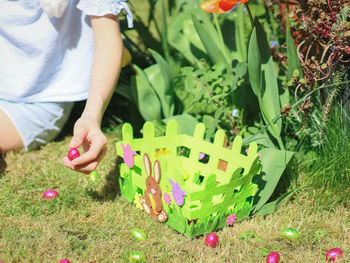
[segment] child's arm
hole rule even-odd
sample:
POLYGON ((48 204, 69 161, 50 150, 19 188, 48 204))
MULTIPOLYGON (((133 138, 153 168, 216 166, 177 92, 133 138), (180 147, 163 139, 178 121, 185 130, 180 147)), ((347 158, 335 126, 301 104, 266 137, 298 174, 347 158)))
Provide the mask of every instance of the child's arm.
POLYGON ((94 54, 90 84, 90 90, 86 105, 81 117, 77 121, 74 126, 73 137, 69 147, 76 148, 82 145, 84 149, 85 153, 71 162, 66 156, 63 163, 68 167, 79 172, 85 173, 89 173, 94 170, 102 159, 106 150, 106 146, 107 140, 100 128, 102 117, 113 93, 114 88, 120 72, 123 46, 120 31, 118 17, 114 15, 106 15, 102 17, 91 17, 91 23, 94 34, 94 54))

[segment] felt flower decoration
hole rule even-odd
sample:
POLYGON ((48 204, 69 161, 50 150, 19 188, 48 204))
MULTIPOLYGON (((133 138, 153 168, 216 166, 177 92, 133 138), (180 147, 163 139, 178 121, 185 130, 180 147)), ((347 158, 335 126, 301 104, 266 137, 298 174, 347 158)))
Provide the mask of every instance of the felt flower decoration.
POLYGON ((237 218, 236 214, 231 214, 227 219, 227 225, 233 225, 235 222, 237 218))
POLYGON ((167 155, 171 152, 168 150, 164 150, 162 147, 161 149, 156 152, 155 152, 154 156, 158 159, 160 155, 169 156, 167 155))
POLYGON ((165 201, 169 206, 171 203, 171 197, 170 196, 166 191, 163 195, 165 201))
POLYGON ((184 196, 188 195, 186 193, 186 192, 181 189, 179 183, 176 182, 176 183, 171 179, 169 179, 169 180, 172 185, 172 194, 175 202, 178 206, 182 206, 184 203, 184 196))
POLYGON ((137 208, 141 210, 143 210, 143 208, 140 202, 141 194, 140 194, 136 192, 134 198, 134 203, 137 208))
POLYGON ((132 168, 134 165, 134 155, 136 155, 136 152, 131 150, 131 148, 129 144, 126 145, 122 144, 121 143, 121 147, 123 148, 123 159, 126 164, 129 168, 132 168))

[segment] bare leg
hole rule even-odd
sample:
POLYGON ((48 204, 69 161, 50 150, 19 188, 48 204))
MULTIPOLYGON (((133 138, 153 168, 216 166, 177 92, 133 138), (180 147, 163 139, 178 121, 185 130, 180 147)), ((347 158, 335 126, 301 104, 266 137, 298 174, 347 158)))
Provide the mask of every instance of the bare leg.
POLYGON ((0 109, 0 153, 4 153, 13 150, 18 150, 22 148, 23 148, 23 143, 21 138, 16 128, 9 117, 8 116, 4 111, 0 109))

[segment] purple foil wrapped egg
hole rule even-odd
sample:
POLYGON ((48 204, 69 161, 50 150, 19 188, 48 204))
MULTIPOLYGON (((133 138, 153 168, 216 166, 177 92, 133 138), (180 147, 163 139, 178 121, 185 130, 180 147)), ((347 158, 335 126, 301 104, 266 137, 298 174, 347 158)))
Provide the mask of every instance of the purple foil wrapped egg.
POLYGON ((207 235, 205 241, 205 245, 208 246, 215 248, 217 245, 218 241, 218 237, 215 233, 211 233, 207 235))
POLYGON ((69 263, 71 262, 67 259, 65 258, 61 260, 60 259, 60 263, 69 263))
POLYGON ((327 252, 326 257, 327 262, 334 261, 335 261, 340 258, 342 254, 342 250, 338 248, 334 248, 332 249, 331 249, 327 252))
POLYGON ((59 196, 58 192, 55 190, 48 190, 46 191, 45 191, 42 197, 45 199, 49 199, 54 198, 59 196))
POLYGON ((266 263, 279 263, 280 261, 280 257, 279 253, 275 252, 270 252, 272 253, 269 253, 266 259, 266 263))
POLYGON ((69 151, 67 156, 70 161, 74 160, 74 159, 79 157, 80 155, 80 153, 78 149, 76 148, 71 148, 69 151))

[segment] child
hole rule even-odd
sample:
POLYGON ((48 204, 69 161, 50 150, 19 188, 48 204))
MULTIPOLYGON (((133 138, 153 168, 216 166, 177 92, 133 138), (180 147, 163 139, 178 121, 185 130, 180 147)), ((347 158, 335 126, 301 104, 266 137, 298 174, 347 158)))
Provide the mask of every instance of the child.
POLYGON ((23 149, 28 150, 37 148, 55 138, 66 121, 68 117, 74 102, 87 99, 85 107, 81 116, 75 123, 70 147, 75 148, 83 146, 85 153, 72 161, 65 157, 63 161, 66 166, 79 172, 88 173, 95 169, 105 153, 107 140, 100 128, 101 119, 113 92, 120 71, 122 55, 122 41, 119 27, 118 14, 122 11, 126 11, 129 27, 132 27, 132 14, 124 0, 1 0, 0 5, 0 147, 0 154, 13 150, 23 149))

